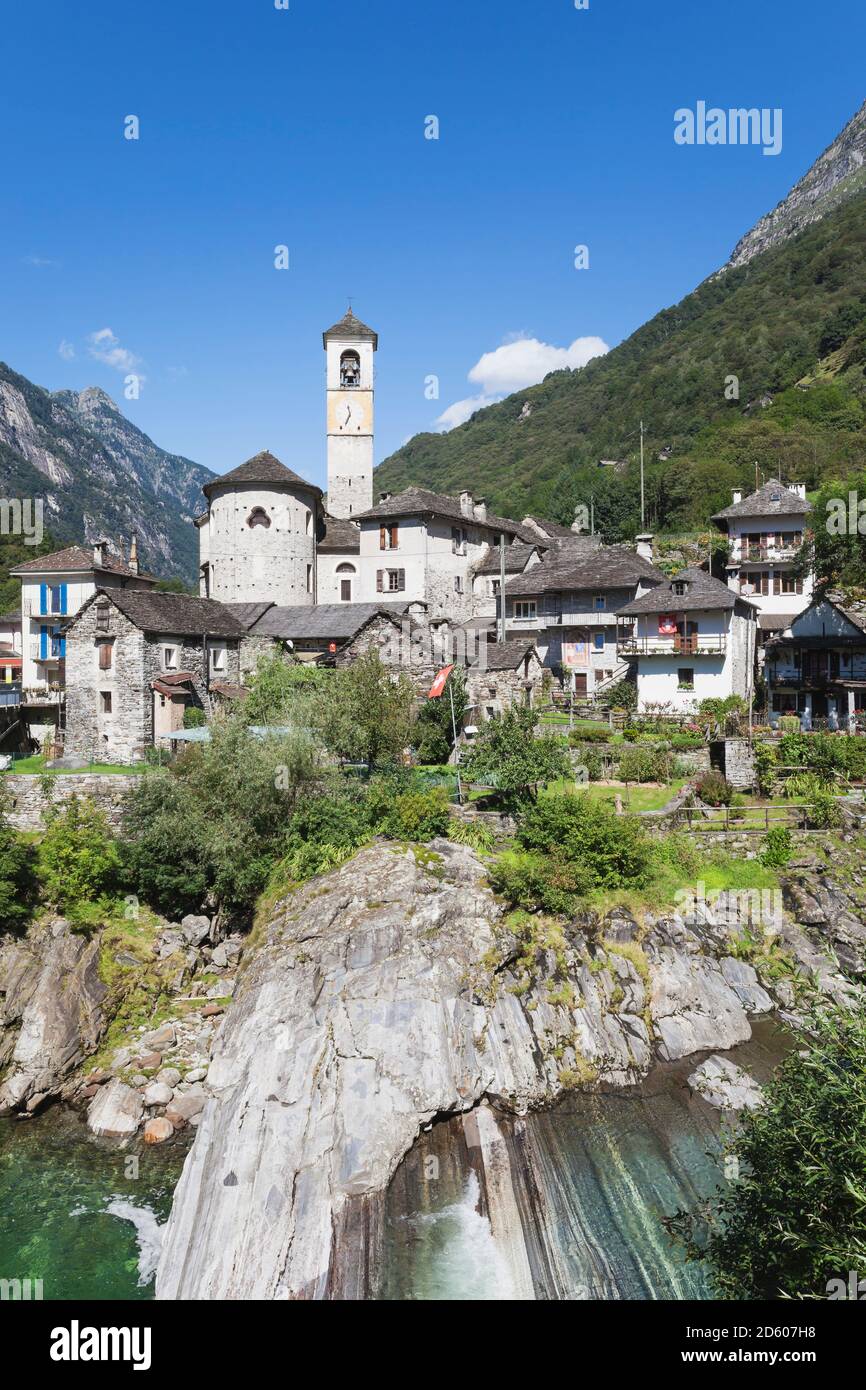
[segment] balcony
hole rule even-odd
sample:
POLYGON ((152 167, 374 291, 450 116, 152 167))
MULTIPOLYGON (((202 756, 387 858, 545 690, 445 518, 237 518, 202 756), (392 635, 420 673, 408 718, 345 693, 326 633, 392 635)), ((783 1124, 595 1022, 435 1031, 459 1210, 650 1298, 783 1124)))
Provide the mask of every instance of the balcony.
POLYGON ((661 636, 645 637, 620 637, 617 641, 617 654, 624 657, 633 656, 676 656, 717 655, 725 653, 727 648, 727 634, 692 634, 687 636, 665 637, 661 636))

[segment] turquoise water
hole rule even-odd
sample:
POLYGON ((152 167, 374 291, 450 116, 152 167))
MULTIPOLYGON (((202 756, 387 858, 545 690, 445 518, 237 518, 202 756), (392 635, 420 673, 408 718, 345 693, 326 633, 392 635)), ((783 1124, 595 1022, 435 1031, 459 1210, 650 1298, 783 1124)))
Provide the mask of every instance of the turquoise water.
POLYGON ((75 1113, 56 1107, 37 1119, 26 1121, 0 1119, 0 1278, 43 1280, 43 1299, 145 1299, 151 1297, 159 1239, 158 1226, 166 1221, 186 1149, 179 1144, 122 1149, 109 1141, 94 1139, 75 1113), (138 1176, 134 1178, 131 1160, 137 1160, 138 1176))

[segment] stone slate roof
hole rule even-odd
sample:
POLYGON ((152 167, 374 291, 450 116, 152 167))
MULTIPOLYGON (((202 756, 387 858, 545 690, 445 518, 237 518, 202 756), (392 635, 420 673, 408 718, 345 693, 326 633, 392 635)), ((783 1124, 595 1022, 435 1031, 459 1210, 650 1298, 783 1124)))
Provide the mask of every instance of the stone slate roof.
POLYGON ((94 562, 92 548, 78 545, 73 545, 47 555, 23 562, 10 569, 10 575, 45 572, 58 572, 103 571, 139 579, 151 583, 156 583, 155 577, 142 572, 137 573, 125 563, 113 556, 106 550, 102 563, 97 566, 94 562))
POLYGON ((549 552, 540 563, 506 584, 505 591, 508 596, 538 595, 546 592, 557 591, 620 588, 635 585, 640 581, 662 583, 664 575, 635 551, 626 547, 604 547, 589 549, 564 543, 561 549, 549 552))
POLYGON ((760 517, 777 516, 803 516, 812 510, 811 504, 795 492, 787 488, 778 479, 771 479, 755 492, 715 514, 711 520, 717 521, 750 516, 760 517))
POLYGON ((247 629, 251 628, 262 616, 268 609, 274 606, 273 601, 261 601, 257 602, 231 602, 223 603, 223 607, 229 610, 238 621, 247 629))
MULTIPOLYGON (((540 548, 518 542, 505 547, 505 574, 522 574, 534 553, 540 548)), ((498 546, 488 546, 486 552, 473 567, 473 573, 496 576, 500 574, 500 558, 498 546)))
POLYGON ((324 533, 317 542, 317 550, 322 553, 337 552, 360 553, 360 530, 353 520, 334 517, 327 513, 324 518, 324 533))
MULTIPOLYGON (((866 632, 866 601, 852 601, 838 591, 829 591, 822 596, 841 611, 848 620, 862 631, 866 632)), ((820 596, 816 596, 815 602, 820 601, 820 596)))
POLYGON ((137 627, 144 632, 176 636, 241 638, 247 630, 227 606, 215 600, 180 594, 127 589, 117 590, 98 590, 65 626, 65 630, 70 630, 82 615, 98 597, 105 596, 137 627))
POLYGON ((441 494, 412 486, 382 501, 355 517, 355 521, 396 519, 401 517, 432 513, 470 525, 482 526, 516 536, 526 544, 537 545, 541 541, 537 533, 517 522, 489 513, 483 520, 462 512, 459 497, 441 494))
POLYGON ((580 534, 573 531, 570 527, 538 517, 530 515, 523 518, 522 524, 529 529, 536 530, 542 540, 546 537, 552 540, 574 538, 580 534))
POLYGON ((408 610, 408 602, 391 604, 355 603, 280 606, 272 605, 250 629, 251 635, 296 641, 349 641, 376 616, 383 614, 398 622, 408 610))
POLYGON ((790 627, 797 614, 772 613, 760 613, 758 617, 758 626, 762 631, 779 632, 786 630, 790 627))
POLYGON ((15 610, 0 615, 0 626, 13 626, 21 623, 21 611, 15 610))
POLYGON ((474 672, 479 665, 493 672, 499 671, 516 670, 527 655, 535 651, 535 645, 533 640, 508 640, 503 643, 487 643, 483 663, 477 659, 470 664, 469 669, 474 672))
POLYGON ((289 485, 293 487, 299 486, 320 496, 322 489, 308 482, 286 466, 268 451, 264 450, 229 472, 213 479, 203 486, 202 490, 209 499, 215 491, 226 485, 254 486, 259 485, 289 485))
POLYGON ((618 610, 618 615, 627 616, 646 613, 658 613, 733 609, 739 602, 750 608, 754 607, 735 593, 725 584, 697 567, 691 567, 670 578, 665 578, 664 582, 646 594, 635 599, 618 610), (674 592, 673 585, 684 581, 688 584, 687 592, 681 595, 674 592))
POLYGON ((344 317, 323 333, 323 345, 327 348, 328 338, 333 337, 363 341, 372 341, 374 350, 378 347, 378 334, 366 325, 355 316, 350 307, 344 317))

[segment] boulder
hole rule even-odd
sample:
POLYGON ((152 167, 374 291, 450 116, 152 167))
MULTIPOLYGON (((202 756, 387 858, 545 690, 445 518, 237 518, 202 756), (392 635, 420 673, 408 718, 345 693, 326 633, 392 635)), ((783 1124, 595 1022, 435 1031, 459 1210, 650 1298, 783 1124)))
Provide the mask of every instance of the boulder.
POLYGON ((732 1110, 756 1109, 764 1102, 761 1088, 748 1074, 727 1058, 717 1055, 712 1055, 688 1077, 688 1085, 716 1108, 732 1110))
POLYGON ((175 1128, 167 1117, 150 1118, 144 1126, 143 1137, 146 1144, 159 1144, 172 1137, 175 1128))
POLYGON ((173 1093, 172 1088, 157 1081, 153 1081, 147 1086, 144 1092, 144 1104, 148 1107, 168 1105, 172 1099, 173 1093))
POLYGON ((141 1045, 145 1048, 152 1051, 160 1051, 175 1044, 176 1036, 174 1023, 166 1023, 155 1030, 145 1033, 141 1040, 141 1045))
POLYGON ((166 1111, 166 1116, 177 1128, 181 1128, 202 1111, 206 1102, 206 1097, 204 1093, 191 1091, 181 1094, 176 1094, 166 1111))
POLYGON ((181 1079, 181 1073, 177 1068, 171 1067, 164 1067, 158 1073, 156 1077, 156 1081, 171 1089, 177 1086, 181 1079))
POLYGON ((189 914, 181 920, 181 931, 187 943, 193 946, 199 946, 209 937, 211 929, 211 919, 202 915, 189 914))
POLYGON ((137 1131, 143 1114, 143 1101, 140 1093, 116 1078, 101 1087, 89 1104, 87 1118, 88 1127, 95 1135, 114 1138, 128 1138, 137 1131))

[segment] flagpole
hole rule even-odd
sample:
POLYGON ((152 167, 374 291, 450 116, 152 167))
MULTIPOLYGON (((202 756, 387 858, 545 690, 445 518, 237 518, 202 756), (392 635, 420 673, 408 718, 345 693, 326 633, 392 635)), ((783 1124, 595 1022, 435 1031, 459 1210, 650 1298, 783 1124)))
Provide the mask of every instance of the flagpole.
POLYGON ((452 726, 454 741, 456 775, 457 783, 458 803, 462 805, 462 789, 459 766, 459 753, 454 702, 453 695, 453 689, 449 672, 448 683, 452 721, 452 726))

